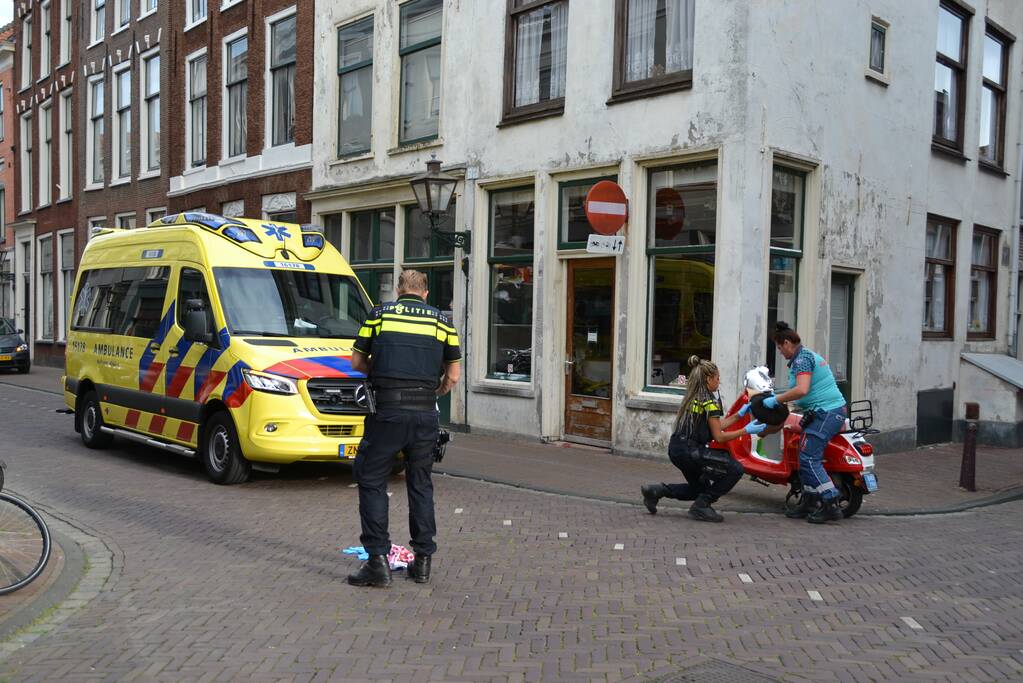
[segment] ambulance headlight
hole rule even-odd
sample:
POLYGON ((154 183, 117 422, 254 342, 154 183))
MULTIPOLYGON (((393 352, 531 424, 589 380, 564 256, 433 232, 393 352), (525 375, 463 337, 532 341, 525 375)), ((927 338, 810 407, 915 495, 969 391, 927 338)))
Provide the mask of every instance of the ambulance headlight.
POLYGON ((282 394, 289 395, 297 393, 297 388, 294 382, 290 379, 277 375, 259 372, 249 369, 243 369, 242 374, 247 384, 254 390, 277 394, 282 394))

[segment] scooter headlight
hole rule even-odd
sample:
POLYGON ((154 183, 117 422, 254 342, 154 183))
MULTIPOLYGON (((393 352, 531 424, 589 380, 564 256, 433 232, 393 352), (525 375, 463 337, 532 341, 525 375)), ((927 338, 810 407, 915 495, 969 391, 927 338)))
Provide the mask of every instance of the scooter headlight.
POLYGON ((277 394, 290 395, 297 393, 297 388, 295 384, 291 379, 281 376, 268 373, 259 372, 249 369, 243 369, 242 374, 247 384, 254 390, 277 394))
POLYGON ((857 466, 862 465, 862 461, 858 456, 852 455, 845 455, 845 460, 847 464, 857 466))

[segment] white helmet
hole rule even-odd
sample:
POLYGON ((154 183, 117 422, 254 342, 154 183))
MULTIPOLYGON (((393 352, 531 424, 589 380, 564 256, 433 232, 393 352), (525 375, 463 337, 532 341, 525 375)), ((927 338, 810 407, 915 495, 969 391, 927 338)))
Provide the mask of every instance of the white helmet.
POLYGON ((766 366, 758 366, 748 371, 745 376, 745 385, 753 394, 773 391, 773 380, 770 375, 769 370, 766 366))

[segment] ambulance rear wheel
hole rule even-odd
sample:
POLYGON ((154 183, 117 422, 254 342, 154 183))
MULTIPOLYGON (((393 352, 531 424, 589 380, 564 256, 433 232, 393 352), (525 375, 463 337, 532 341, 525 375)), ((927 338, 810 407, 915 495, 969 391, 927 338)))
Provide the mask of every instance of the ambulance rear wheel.
POLYGON ((83 443, 89 448, 96 449, 108 447, 112 442, 113 436, 109 433, 102 431, 103 421, 101 409, 96 392, 90 389, 79 401, 77 415, 79 422, 79 430, 83 443))
POLYGON ((217 412, 206 423, 200 445, 200 457, 210 479, 216 484, 227 485, 242 483, 248 480, 251 470, 251 464, 243 456, 235 427, 229 414, 225 412, 217 412))

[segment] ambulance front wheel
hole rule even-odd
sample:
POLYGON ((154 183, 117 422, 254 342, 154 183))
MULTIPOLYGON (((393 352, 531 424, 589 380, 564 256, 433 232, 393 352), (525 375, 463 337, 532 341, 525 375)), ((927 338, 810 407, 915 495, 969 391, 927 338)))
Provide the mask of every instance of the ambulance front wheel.
POLYGON ((79 421, 79 430, 82 441, 89 448, 97 449, 109 446, 114 438, 110 433, 102 431, 103 421, 100 404, 96 392, 90 389, 79 401, 76 417, 79 421))
POLYGON ((243 456, 235 427, 229 413, 219 412, 211 416, 205 426, 200 446, 200 457, 210 479, 216 484, 227 485, 242 483, 248 480, 251 470, 251 464, 243 456))

